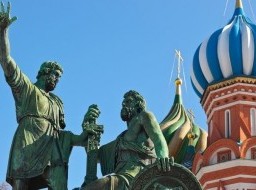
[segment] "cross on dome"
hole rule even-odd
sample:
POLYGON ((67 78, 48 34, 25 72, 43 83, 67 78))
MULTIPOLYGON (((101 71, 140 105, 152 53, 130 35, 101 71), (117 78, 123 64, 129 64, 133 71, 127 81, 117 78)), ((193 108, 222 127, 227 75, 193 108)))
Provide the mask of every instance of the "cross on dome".
POLYGON ((178 74, 178 78, 180 78, 180 70, 181 64, 183 61, 183 57, 182 59, 181 52, 180 51, 175 49, 175 54, 178 59, 178 65, 177 70, 178 74))
POLYGON ((195 116, 192 109, 187 109, 188 115, 189 113, 189 117, 193 123, 195 116))

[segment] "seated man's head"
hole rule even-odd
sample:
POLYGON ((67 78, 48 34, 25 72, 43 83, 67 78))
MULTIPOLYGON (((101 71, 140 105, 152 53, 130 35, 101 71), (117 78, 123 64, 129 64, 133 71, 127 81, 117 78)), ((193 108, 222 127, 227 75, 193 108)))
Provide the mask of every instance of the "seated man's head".
POLYGON ((44 82, 44 90, 47 92, 52 91, 55 89, 57 82, 58 84, 59 79, 61 76, 63 72, 63 70, 62 68, 57 62, 53 61, 47 61, 42 64, 38 73, 37 78, 39 80, 43 80, 44 82))
POLYGON ((136 115, 142 111, 145 110, 146 106, 146 103, 144 98, 137 92, 133 90, 131 90, 124 94, 124 99, 122 103, 121 117, 123 121, 129 121, 136 115))

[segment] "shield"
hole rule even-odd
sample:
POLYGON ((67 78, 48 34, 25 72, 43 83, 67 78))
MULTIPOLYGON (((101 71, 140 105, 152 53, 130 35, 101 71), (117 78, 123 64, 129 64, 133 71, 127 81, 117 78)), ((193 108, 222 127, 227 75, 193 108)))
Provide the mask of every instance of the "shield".
POLYGON ((191 171, 183 166, 175 163, 176 164, 172 165, 170 171, 167 172, 159 171, 156 164, 154 164, 144 169, 141 173, 136 176, 130 188, 130 190, 202 190, 202 188, 199 182, 191 171))

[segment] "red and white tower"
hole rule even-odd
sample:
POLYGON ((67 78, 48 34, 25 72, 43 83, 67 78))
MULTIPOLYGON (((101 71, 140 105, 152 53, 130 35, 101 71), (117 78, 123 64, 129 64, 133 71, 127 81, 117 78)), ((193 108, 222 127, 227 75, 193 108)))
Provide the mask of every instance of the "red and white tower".
POLYGON ((256 25, 245 15, 241 0, 236 0, 236 6, 235 11, 231 19, 227 25, 213 33, 210 37, 199 46, 194 56, 193 67, 191 74, 191 79, 194 89, 201 99, 201 104, 207 116, 208 132, 207 149, 202 153, 197 153, 194 160, 192 170, 202 185, 205 190, 256 190, 256 25))

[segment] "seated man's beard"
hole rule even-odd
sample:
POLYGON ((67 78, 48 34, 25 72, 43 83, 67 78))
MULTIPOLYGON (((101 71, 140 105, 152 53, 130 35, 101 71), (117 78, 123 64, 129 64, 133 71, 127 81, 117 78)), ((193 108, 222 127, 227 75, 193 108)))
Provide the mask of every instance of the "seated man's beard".
POLYGON ((134 110, 134 108, 123 107, 121 111, 121 117, 123 121, 127 121, 131 120, 134 115, 135 115, 134 110))

